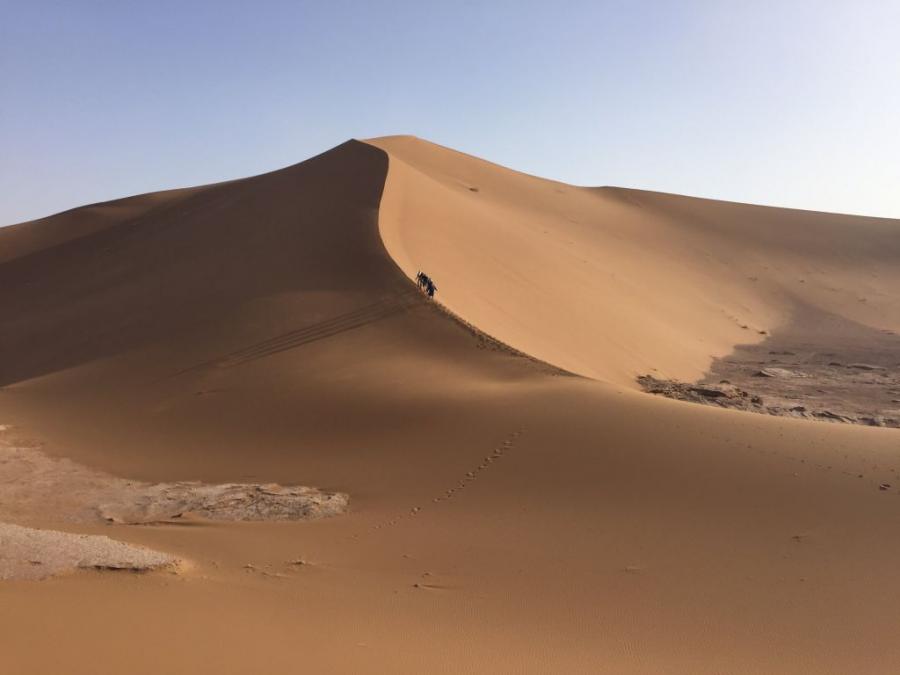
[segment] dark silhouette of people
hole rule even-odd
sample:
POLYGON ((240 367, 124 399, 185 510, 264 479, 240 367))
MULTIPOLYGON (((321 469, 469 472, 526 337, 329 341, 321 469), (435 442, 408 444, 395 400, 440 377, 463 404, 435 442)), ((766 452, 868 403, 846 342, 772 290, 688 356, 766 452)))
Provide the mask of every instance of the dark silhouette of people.
POLYGON ((433 298, 437 288, 432 279, 423 272, 419 271, 416 276, 417 285, 427 294, 429 298, 433 298))

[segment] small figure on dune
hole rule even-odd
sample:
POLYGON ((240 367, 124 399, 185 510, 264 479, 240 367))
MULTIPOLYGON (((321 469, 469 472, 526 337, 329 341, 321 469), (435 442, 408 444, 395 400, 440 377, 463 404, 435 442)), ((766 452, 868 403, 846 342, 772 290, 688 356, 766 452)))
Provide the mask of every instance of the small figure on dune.
POLYGON ((423 272, 419 271, 416 276, 417 285, 427 294, 429 298, 433 298, 437 288, 432 279, 423 272))

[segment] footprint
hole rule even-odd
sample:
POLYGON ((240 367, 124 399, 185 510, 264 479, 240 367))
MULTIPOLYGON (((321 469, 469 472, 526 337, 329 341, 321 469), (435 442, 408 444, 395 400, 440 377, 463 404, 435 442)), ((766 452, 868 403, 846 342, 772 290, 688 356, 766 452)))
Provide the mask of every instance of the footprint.
MULTIPOLYGON (((478 478, 481 473, 492 465, 503 456, 505 452, 513 448, 515 439, 523 433, 523 428, 513 432, 495 448, 489 456, 484 457, 479 465, 474 469, 467 471, 454 487, 449 488, 442 494, 431 498, 431 504, 437 504, 452 499, 461 491, 478 478)), ((384 528, 396 526, 407 518, 417 516, 425 510, 423 506, 415 506, 407 513, 396 517, 391 520, 374 525, 369 528, 369 532, 380 530, 384 528)), ((353 539, 359 539, 360 532, 349 537, 353 539)))

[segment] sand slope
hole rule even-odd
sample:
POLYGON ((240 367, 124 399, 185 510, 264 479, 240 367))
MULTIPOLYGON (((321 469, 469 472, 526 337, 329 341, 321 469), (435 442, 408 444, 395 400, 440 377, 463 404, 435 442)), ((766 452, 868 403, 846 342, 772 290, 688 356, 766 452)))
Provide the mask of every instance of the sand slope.
MULTIPOLYGON (((12 673, 252 673, 260 670, 413 673, 890 673, 900 668, 896 613, 900 467, 894 430, 842 427, 711 409, 648 396, 630 389, 632 373, 651 368, 688 377, 734 345, 787 319, 796 296, 877 328, 897 322, 895 222, 779 211, 621 190, 587 190, 530 178, 414 139, 346 143, 307 162, 262 176, 172 195, 124 200, 100 222, 77 210, 18 227, 2 239, 0 272, 0 423, 12 425, 10 444, 30 444, 124 478, 146 481, 271 482, 314 486, 350 494, 350 513, 314 523, 191 523, 181 526, 85 525, 78 530, 152 548, 191 563, 183 574, 134 577, 86 573, 47 582, 7 582, 0 590, 0 649, 12 673), (408 278, 419 267, 436 278, 439 301, 482 330, 561 367, 609 381, 573 377, 485 342, 417 293, 408 278)), ((66 514, 38 510, 28 517, 33 526, 61 526, 66 514)))
POLYGON ((762 335, 789 321, 798 301, 879 328, 900 329, 900 267, 900 225, 897 221, 760 207, 616 188, 581 188, 532 177, 408 136, 371 140, 391 155, 390 173, 381 212, 381 227, 387 249, 410 277, 421 267, 437 281, 441 302, 467 320, 514 347, 576 373, 629 386, 637 374, 654 371, 666 377, 694 380, 706 370, 714 357, 729 353, 734 345, 762 340, 762 335))
MULTIPOLYGON (((110 444, 121 446, 113 455, 117 472, 146 470, 145 479, 164 480, 160 452, 194 470, 209 470, 207 454, 185 450, 213 445, 221 463, 233 452, 242 457, 251 442, 283 455, 284 438, 294 446, 346 432, 347 410, 377 426, 396 424, 383 419, 382 409, 395 403, 411 416, 426 404, 419 389, 443 391, 534 371, 497 353, 473 349, 476 339, 450 319, 437 318, 383 249, 377 227, 377 209, 388 161, 380 150, 353 141, 302 164, 260 177, 199 189, 175 210, 165 208, 20 257, 0 266, 0 302, 4 308, 0 353, 15 355, 0 362, 0 382, 10 403, 25 415, 50 413, 68 449, 80 448, 77 459, 108 461, 110 444), (81 422, 102 415, 104 424, 81 422)), ((53 219, 36 222, 33 229, 56 227, 53 219)), ((59 215, 59 219, 76 219, 78 211, 59 215)), ((43 418, 40 427, 53 434, 43 418)))

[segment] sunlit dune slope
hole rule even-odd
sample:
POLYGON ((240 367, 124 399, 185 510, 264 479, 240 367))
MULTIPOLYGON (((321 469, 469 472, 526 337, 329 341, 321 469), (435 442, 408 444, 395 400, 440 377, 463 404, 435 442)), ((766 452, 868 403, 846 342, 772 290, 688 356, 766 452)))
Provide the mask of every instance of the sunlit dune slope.
POLYGON ((525 175, 408 135, 369 140, 390 154, 390 167, 380 214, 380 228, 387 250, 410 277, 421 268, 437 282, 439 300, 455 313, 505 343, 569 371, 621 384, 631 384, 635 375, 653 371, 668 378, 695 379, 705 371, 713 358, 729 353, 734 345, 762 340, 767 332, 789 321, 796 303, 805 303, 872 327, 900 329, 900 305, 894 290, 900 286, 900 222, 730 203, 627 189, 577 187, 525 175))

